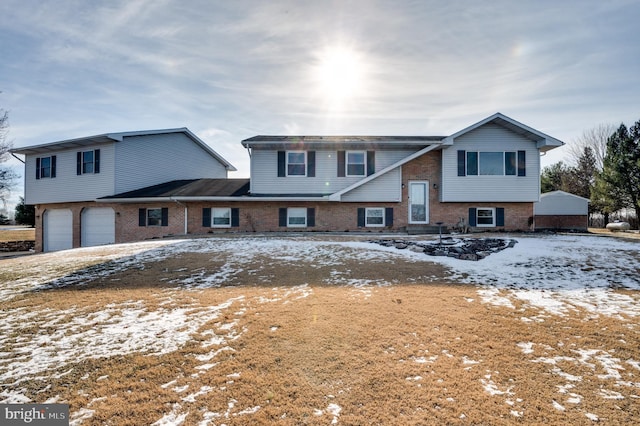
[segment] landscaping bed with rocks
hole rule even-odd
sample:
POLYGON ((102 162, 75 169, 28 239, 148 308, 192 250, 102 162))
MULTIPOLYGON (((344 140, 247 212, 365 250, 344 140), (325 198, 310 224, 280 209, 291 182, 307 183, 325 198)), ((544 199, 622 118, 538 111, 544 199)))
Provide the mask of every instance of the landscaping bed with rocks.
POLYGON ((421 242, 399 239, 389 239, 369 240, 369 242, 381 245, 387 247, 394 247, 401 250, 406 249, 416 252, 420 252, 432 256, 446 256, 464 260, 477 261, 483 259, 493 253, 501 251, 505 249, 514 247, 517 241, 512 239, 490 238, 461 238, 446 237, 431 242, 421 242))

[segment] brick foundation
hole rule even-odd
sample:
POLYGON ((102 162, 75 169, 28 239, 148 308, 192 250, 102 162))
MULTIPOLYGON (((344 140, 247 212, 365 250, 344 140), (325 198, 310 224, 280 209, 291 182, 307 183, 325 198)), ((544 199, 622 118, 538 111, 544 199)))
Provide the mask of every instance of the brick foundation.
POLYGON ((564 230, 583 231, 587 231, 588 225, 588 215, 535 215, 535 226, 536 230, 564 230))

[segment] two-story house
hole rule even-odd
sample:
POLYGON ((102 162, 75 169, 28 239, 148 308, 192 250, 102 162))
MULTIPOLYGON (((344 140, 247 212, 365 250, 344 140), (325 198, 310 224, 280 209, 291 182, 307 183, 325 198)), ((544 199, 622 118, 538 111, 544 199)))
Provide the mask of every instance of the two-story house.
MULTIPOLYGON (((241 141, 250 154, 250 179, 227 179, 191 169, 193 160, 173 155, 169 164, 159 161, 161 169, 154 184, 147 186, 141 181, 136 185, 112 187, 76 205, 72 246, 94 245, 84 234, 83 209, 108 208, 114 212, 114 231, 109 231, 116 243, 166 235, 224 232, 313 231, 362 231, 423 232, 439 228, 434 225, 453 226, 463 225, 472 229, 529 230, 533 222, 533 204, 540 198, 540 155, 564 143, 501 114, 497 113, 450 136, 257 136, 241 141)), ((52 249, 46 242, 52 226, 42 218, 50 211, 71 208, 57 203, 68 202, 54 191, 49 199, 27 196, 27 203, 38 204, 39 220, 44 250, 52 249)), ((27 175, 35 173, 36 162, 37 146, 13 151, 27 154, 27 175)), ((113 169, 119 179, 131 181, 133 169, 113 169)), ((233 167, 214 153, 211 159, 225 172, 233 167)), ((26 187, 27 195, 41 179, 26 187)), ((114 162, 131 160, 114 158, 114 162)))
MULTIPOLYGON (((168 217, 168 208, 153 205, 144 208, 145 227, 137 227, 132 230, 125 212, 131 207, 119 205, 107 205, 96 202, 99 198, 177 179, 196 179, 201 178, 226 179, 228 171, 236 170, 232 165, 186 128, 105 134, 13 149, 12 153, 25 155, 25 204, 36 205, 36 250, 41 251, 54 251, 73 247, 97 245, 155 237, 164 232, 168 217)), ((136 210, 136 224, 142 221, 142 210, 136 210)))

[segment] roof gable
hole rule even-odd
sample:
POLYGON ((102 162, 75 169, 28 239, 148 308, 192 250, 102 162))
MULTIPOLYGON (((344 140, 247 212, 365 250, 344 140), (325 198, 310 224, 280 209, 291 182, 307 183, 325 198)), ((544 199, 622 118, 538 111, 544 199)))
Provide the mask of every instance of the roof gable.
POLYGON ((236 171, 237 169, 187 128, 181 128, 150 130, 110 133, 71 139, 12 149, 12 153, 27 155, 32 154, 45 154, 66 149, 82 149, 83 147, 106 143, 123 142, 125 138, 166 134, 179 133, 183 134, 200 147, 211 156, 223 165, 230 171, 236 171))
POLYGON ((543 152, 565 145, 563 142, 523 124, 498 112, 445 138, 443 145, 453 145, 456 138, 457 138, 487 124, 491 123, 495 124, 535 142, 538 149, 543 152))

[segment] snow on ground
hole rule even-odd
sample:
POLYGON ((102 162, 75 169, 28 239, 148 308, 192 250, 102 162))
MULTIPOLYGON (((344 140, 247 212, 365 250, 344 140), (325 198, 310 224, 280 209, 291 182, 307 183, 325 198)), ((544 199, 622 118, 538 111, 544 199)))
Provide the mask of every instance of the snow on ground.
MULTIPOLYGON (((47 371, 54 367, 61 371, 66 364, 84 359, 132 353, 161 354, 177 350, 196 333, 208 337, 201 344, 210 351, 196 358, 203 363, 195 369, 202 372, 215 367, 217 354, 233 349, 230 344, 244 332, 235 319, 205 331, 201 327, 224 314, 242 316, 249 302, 242 297, 231 299, 217 306, 208 307, 183 305, 176 308, 170 301, 175 291, 219 287, 242 271, 248 272, 260 282, 269 283, 275 278, 263 273, 253 260, 267 258, 285 265, 306 261, 311 268, 336 267, 325 279, 324 283, 353 287, 366 298, 372 288, 394 284, 380 280, 350 278, 340 266, 346 261, 394 263, 399 258, 416 262, 438 262, 449 268, 452 275, 444 281, 475 283, 482 302, 515 309, 516 304, 534 308, 538 315, 522 318, 523 322, 543 321, 555 315, 564 316, 583 308, 593 315, 606 315, 625 321, 640 317, 640 296, 634 292, 617 292, 618 289, 640 290, 640 243, 602 237, 575 235, 525 236, 508 236, 518 241, 515 246, 476 262, 427 255, 363 242, 322 241, 304 237, 274 237, 206 238, 187 240, 166 240, 73 250, 2 261, 3 277, 17 276, 0 288, 0 300, 9 300, 21 294, 52 288, 79 285, 94 277, 104 277, 132 268, 143 268, 145 263, 161 261, 185 253, 233 253, 217 271, 184 270, 186 277, 170 281, 179 288, 163 290, 168 302, 151 311, 139 301, 108 305, 98 312, 76 307, 65 310, 53 310, 47 307, 0 310, 0 347, 9 348, 10 352, 0 352, 0 382, 17 386, 17 391, 0 391, 0 403, 30 401, 18 388, 22 381, 34 378, 46 379, 47 371), (33 339, 22 338, 18 329, 35 327, 40 330, 33 339)), ((553 356, 553 349, 539 342, 520 342, 517 348, 533 362, 553 365, 552 373, 566 381, 550 405, 560 411, 584 398, 571 390, 583 377, 569 374, 562 369, 563 365, 593 366, 605 372, 597 378, 613 380, 617 387, 640 388, 640 383, 627 382, 620 373, 625 370, 640 370, 640 360, 621 360, 605 350, 575 348, 575 357, 553 356)), ((258 297, 250 303, 292 303, 311 294, 314 290, 308 285, 280 288, 274 287, 271 295, 258 297)), ((238 401, 231 399, 226 413, 205 412, 201 425, 231 417, 255 413, 260 407, 236 407, 238 401)), ((215 389, 189 389, 188 379, 177 378, 162 386, 173 389, 187 403, 215 389)), ((490 395, 507 397, 506 404, 514 405, 511 389, 497 387, 489 371, 480 384, 490 395)), ((188 414, 176 403, 170 412, 158 419, 157 425, 181 424, 188 414)), ((317 415, 330 415, 332 424, 339 422, 341 407, 334 403, 316 410, 317 415)), ((71 414, 73 424, 79 424, 94 413, 89 406, 71 414)), ((603 388, 599 397, 616 401, 623 396, 615 390, 603 388)), ((432 358, 415 358, 416 363, 434 362, 432 358)), ((463 360, 460 365, 475 364, 481 361, 463 360)), ((513 409, 512 414, 520 417, 523 412, 513 409)), ((589 418, 598 419, 594 413, 584 413, 589 418)))

